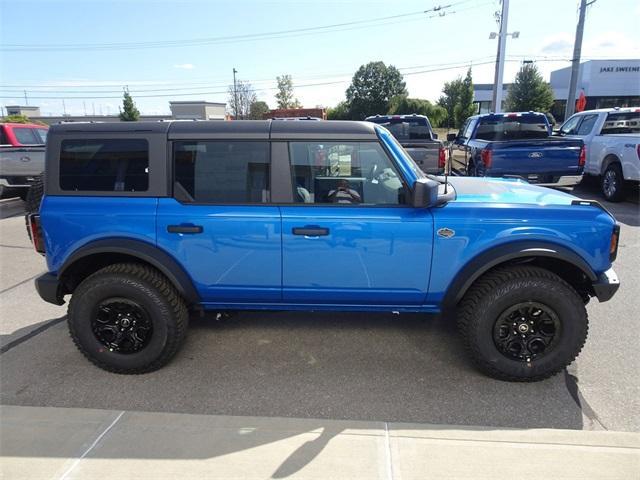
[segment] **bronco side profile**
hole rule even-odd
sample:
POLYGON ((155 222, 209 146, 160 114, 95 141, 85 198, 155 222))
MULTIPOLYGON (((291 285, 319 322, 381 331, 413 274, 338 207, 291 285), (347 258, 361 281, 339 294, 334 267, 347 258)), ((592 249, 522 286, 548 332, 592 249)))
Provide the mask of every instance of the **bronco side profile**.
POLYGON ((28 217, 35 248, 46 256, 48 272, 35 280, 41 298, 60 306, 69 293, 68 323, 71 335, 81 352, 97 366, 116 373, 144 373, 165 365, 176 353, 186 336, 189 311, 278 310, 379 311, 455 313, 465 346, 478 369, 501 380, 533 381, 552 376, 574 360, 586 340, 588 323, 585 305, 592 296, 607 302, 620 286, 612 267, 617 251, 619 229, 613 217, 597 203, 516 180, 425 176, 388 130, 369 122, 180 121, 151 123, 60 124, 50 127, 46 156, 45 192, 39 212, 28 217))

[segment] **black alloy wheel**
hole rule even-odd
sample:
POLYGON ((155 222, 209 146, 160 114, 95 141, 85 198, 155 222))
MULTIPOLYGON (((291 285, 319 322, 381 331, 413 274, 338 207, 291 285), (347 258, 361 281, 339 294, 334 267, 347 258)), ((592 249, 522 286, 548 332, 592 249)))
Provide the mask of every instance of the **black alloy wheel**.
POLYGON ((153 333, 153 325, 148 313, 141 305, 134 301, 123 298, 109 298, 97 305, 96 310, 91 320, 91 327, 97 340, 111 351, 126 354, 131 354, 142 350, 149 342, 153 333))

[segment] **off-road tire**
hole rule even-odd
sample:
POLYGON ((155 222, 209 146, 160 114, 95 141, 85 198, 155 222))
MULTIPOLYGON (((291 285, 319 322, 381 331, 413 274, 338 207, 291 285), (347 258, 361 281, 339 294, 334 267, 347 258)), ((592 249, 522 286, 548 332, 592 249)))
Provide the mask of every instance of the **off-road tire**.
POLYGON ((601 191, 606 200, 613 202, 619 202, 625 199, 625 184, 622 169, 620 163, 612 163, 607 168, 601 178, 601 191), (614 177, 616 188, 608 191, 605 186, 605 183, 612 180, 614 177))
POLYGON ((26 213, 36 213, 39 211, 41 200, 44 193, 44 189, 43 176, 38 176, 28 189, 23 199, 26 203, 25 208, 26 213))
POLYGON ((71 337, 83 355, 98 367, 111 372, 123 374, 140 374, 156 370, 167 364, 176 353, 185 339, 188 325, 188 311, 184 301, 172 284, 158 271, 148 266, 134 263, 123 263, 109 266, 96 272, 84 280, 74 291, 68 309, 68 326, 71 337), (129 299, 141 305, 148 314, 153 326, 153 331, 148 344, 141 350, 134 353, 120 353, 111 351, 100 342, 92 330, 92 316, 100 302, 113 297, 129 299))
POLYGON ((494 378, 507 381, 530 382, 542 380, 557 374, 573 361, 583 348, 588 332, 588 318, 584 303, 575 289, 557 275, 545 269, 532 266, 511 266, 496 269, 480 277, 463 297, 458 310, 458 327, 467 351, 476 367, 486 374, 494 378), (525 362, 509 358, 498 349, 493 338, 494 325, 502 313, 512 306, 522 302, 538 302, 547 306, 557 314, 561 328, 557 342, 553 348, 540 358, 525 362))

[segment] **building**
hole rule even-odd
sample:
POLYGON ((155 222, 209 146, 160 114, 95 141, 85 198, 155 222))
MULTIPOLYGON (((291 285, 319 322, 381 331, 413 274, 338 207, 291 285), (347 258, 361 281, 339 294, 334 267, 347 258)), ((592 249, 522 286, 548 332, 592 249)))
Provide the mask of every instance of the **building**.
MULTIPOLYGON (((592 60, 580 63, 576 94, 577 98, 582 91, 586 98, 586 110, 599 108, 635 106, 640 106, 640 59, 633 60, 592 60)), ((564 119, 572 67, 568 67, 553 71, 550 75, 550 85, 554 93, 555 101, 551 111, 558 122, 564 119)), ((478 113, 487 113, 491 111, 493 84, 474 84, 474 101, 478 106, 478 113)), ((504 84, 504 92, 503 99, 506 99, 508 89, 511 84, 504 84)))
POLYGON ((30 118, 37 117, 41 116, 40 108, 36 106, 21 106, 5 106, 6 115, 24 115, 30 118))
MULTIPOLYGON (((199 101, 176 101, 170 102, 171 115, 141 115, 139 119, 141 121, 194 120, 225 120, 226 103, 199 101)), ((50 116, 41 116, 39 107, 25 106, 6 106, 7 115, 20 114, 26 115, 30 120, 42 122, 50 125, 62 122, 120 122, 119 115, 72 115, 50 116)))
MULTIPOLYGON (((576 93, 577 98, 583 91, 586 98, 586 110, 602 108, 636 106, 640 106, 640 59, 632 60, 591 60, 580 64, 576 93)), ((568 94, 571 71, 571 66, 551 72, 550 83, 554 93, 555 102, 552 112, 558 120, 563 119, 565 111, 568 94)))
POLYGON ((266 119, 277 118, 296 118, 305 117, 318 118, 325 121, 327 117, 326 109, 319 107, 317 108, 301 108, 279 109, 271 110, 263 116, 266 119))
POLYGON ((211 120, 224 120, 226 115, 226 103, 222 103, 202 101, 169 101, 173 119, 188 119, 211 120))

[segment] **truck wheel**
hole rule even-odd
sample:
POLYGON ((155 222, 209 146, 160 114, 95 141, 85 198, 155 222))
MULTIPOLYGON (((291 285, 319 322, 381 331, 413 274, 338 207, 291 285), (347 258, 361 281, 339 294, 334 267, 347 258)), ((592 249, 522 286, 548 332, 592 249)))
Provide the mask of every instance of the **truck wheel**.
POLYGON ((606 200, 613 202, 618 202, 624 200, 624 180, 622 170, 620 164, 614 162, 607 167, 601 181, 602 192, 606 200))
POLYGON ((466 348, 476 366, 484 373, 501 380, 531 382, 545 379, 559 372, 572 362, 580 352, 585 342, 588 330, 588 320, 584 303, 576 291, 562 279, 550 271, 535 266, 516 266, 496 269, 481 277, 468 291, 461 302, 458 318, 458 327, 463 337, 466 348))
POLYGON ((22 199, 26 202, 25 209, 27 213, 37 213, 39 210, 42 197, 44 193, 44 188, 43 177, 39 175, 31 185, 26 192, 25 197, 22 199))
POLYGON ((138 374, 153 371, 167 364, 177 351, 185 338, 188 324, 188 312, 183 300, 170 282, 156 270, 144 265, 123 263, 111 265, 96 272, 83 281, 74 291, 68 310, 68 323, 70 334, 80 351, 92 362, 99 367, 110 372, 126 374, 138 374))

